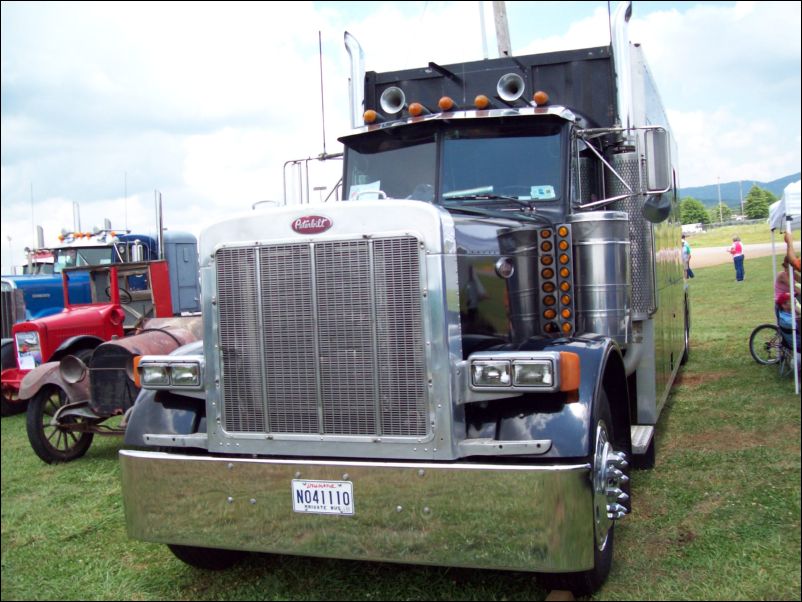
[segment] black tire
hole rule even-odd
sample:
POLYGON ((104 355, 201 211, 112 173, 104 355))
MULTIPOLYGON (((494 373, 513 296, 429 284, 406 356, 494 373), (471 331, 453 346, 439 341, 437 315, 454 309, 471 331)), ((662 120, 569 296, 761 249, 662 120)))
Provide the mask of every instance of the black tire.
POLYGON ((690 344, 690 315, 688 306, 687 299, 685 303, 684 314, 684 349, 683 354, 681 358, 680 365, 683 366, 686 364, 689 358, 690 344))
POLYGON ((224 570, 230 568, 241 560, 248 554, 244 551, 198 547, 171 544, 167 544, 172 553, 179 559, 189 565, 200 569, 209 570, 224 570))
MULTIPOLYGON (((594 567, 587 571, 559 574, 551 574, 544 576, 543 582, 549 589, 567 590, 572 592, 577 596, 588 596, 593 594, 604 584, 611 570, 614 547, 614 532, 615 522, 607 517, 607 508, 608 498, 599 491, 599 487, 605 487, 606 479, 600 477, 608 473, 598 473, 601 469, 599 459, 605 460, 606 455, 598 453, 606 440, 611 444, 614 440, 612 416, 606 392, 602 389, 593 412, 591 423, 592 433, 591 461, 593 478, 594 532, 594 567)), ((629 487, 625 486, 623 490, 628 494, 629 487)))
MULTIPOLYGON (((27 412, 26 423, 28 438, 35 453, 47 464, 72 461, 84 455, 90 446, 93 438, 93 433, 85 432, 77 432, 63 426, 50 425, 50 421, 60 407, 69 402, 67 394, 59 387, 55 385, 46 385, 31 399, 27 412)), ((69 418, 69 423, 74 424, 85 422, 79 418, 69 418)))
POLYGON ((749 341, 749 350, 754 360, 761 365, 773 365, 779 363, 782 356, 781 352, 782 344, 781 334, 777 326, 773 324, 763 324, 758 326, 752 331, 749 341))

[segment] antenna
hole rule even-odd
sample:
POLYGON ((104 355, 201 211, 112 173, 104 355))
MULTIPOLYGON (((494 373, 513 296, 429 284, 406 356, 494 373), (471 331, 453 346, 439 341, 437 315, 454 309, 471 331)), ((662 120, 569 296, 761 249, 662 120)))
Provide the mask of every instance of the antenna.
POLYGON ((323 73, 322 50, 322 35, 319 29, 319 51, 320 73, 321 106, 322 122, 323 151, 323 156, 326 156, 326 144, 325 121, 324 91, 323 82, 323 73))
POLYGON ((124 206, 125 224, 125 228, 126 232, 128 231, 127 212, 127 170, 124 174, 124 206))

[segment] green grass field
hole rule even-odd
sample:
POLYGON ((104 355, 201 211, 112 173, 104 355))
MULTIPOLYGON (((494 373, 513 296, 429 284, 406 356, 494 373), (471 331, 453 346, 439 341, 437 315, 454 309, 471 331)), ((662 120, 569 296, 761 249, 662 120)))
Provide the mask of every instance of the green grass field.
MULTIPOLYGON (((657 461, 655 469, 633 473, 633 514, 623 520, 616 531, 616 555, 611 577, 596 599, 610 600, 800 600, 800 401, 793 391, 793 379, 779 377, 776 368, 756 365, 748 353, 748 337, 754 325, 773 320, 770 258, 746 261, 746 282, 734 283, 730 265, 698 269, 691 285, 693 320, 691 356, 667 405, 657 433, 657 461)), ((529 574, 288 557, 253 556, 233 570, 216 573, 198 571, 177 561, 164 546, 128 540, 125 532, 117 456, 122 440, 97 438, 84 459, 66 465, 46 466, 34 455, 26 438, 24 414, 2 419, 2 600, 395 600, 543 600, 547 594, 529 574)))
MULTIPOLYGON (((729 246, 732 242, 732 237, 736 235, 740 237, 743 244, 771 243, 771 233, 766 222, 761 223, 710 228, 704 233, 688 234, 688 242, 695 248, 729 246)), ((785 245, 781 232, 775 232, 775 241, 779 253, 784 253, 785 245)), ((798 241, 799 237, 797 232, 794 237, 798 241)))

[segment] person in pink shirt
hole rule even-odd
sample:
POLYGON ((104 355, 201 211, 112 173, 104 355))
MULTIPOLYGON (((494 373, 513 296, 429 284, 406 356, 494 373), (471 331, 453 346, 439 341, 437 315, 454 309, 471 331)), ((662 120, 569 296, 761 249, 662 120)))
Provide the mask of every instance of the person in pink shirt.
POLYGON ((740 241, 740 236, 734 236, 732 246, 727 250, 733 257, 734 264, 736 275, 736 281, 744 281, 744 258, 743 247, 740 241))

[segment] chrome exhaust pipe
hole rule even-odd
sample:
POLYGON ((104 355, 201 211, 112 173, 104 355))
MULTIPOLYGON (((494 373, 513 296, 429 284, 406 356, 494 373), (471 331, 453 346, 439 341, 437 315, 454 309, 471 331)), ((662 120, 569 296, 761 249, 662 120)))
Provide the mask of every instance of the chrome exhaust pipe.
POLYGON ((382 109, 386 114, 393 115, 400 112, 406 105, 406 97, 402 89, 392 86, 383 91, 380 98, 380 105, 382 109))
POLYGON ((362 118, 364 99, 364 80, 365 76, 364 61, 364 53, 359 43, 353 35, 346 31, 344 34, 344 40, 345 46, 350 58, 349 97, 351 108, 351 125, 353 129, 362 125, 362 118))
POLYGON ((500 98, 507 102, 513 102, 517 100, 524 94, 525 88, 525 83, 522 77, 515 73, 508 73, 499 78, 497 85, 497 93, 500 98))

